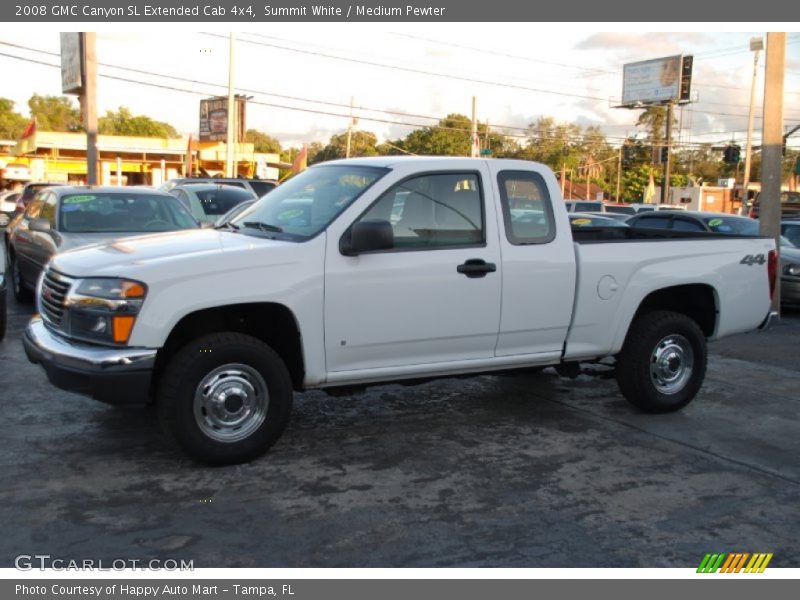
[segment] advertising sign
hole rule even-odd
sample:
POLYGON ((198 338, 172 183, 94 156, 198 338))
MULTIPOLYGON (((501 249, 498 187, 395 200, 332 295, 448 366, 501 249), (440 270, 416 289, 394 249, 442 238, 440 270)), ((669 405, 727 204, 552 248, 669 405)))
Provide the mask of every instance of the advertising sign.
POLYGON ((82 56, 81 39, 81 33, 77 32, 60 32, 61 64, 62 94, 78 94, 82 93, 83 81, 82 56))
POLYGON ((682 59, 680 55, 626 64, 623 68, 623 80, 622 105, 629 105, 675 101, 681 97, 681 69, 682 59))
MULTIPOLYGON (((215 97, 200 100, 199 141, 225 141, 227 137, 228 115, 228 97, 215 97)), ((237 142, 243 140, 246 129, 246 117, 245 113, 246 97, 237 95, 235 100, 238 110, 238 117, 235 124, 235 134, 237 142)))

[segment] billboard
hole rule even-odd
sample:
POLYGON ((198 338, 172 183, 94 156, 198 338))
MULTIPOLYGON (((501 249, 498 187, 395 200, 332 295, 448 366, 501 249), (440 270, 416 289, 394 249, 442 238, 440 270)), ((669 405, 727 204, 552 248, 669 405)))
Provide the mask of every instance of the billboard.
MULTIPOLYGON (((227 137, 228 115, 228 97, 214 97, 200 100, 199 127, 199 141, 225 141, 227 137)), ((234 99, 238 109, 237 117, 235 124, 235 138, 237 142, 243 140, 246 129, 246 97, 238 94, 234 99)))
POLYGON ((62 93, 67 94, 81 94, 83 86, 82 52, 81 43, 81 33, 77 32, 70 32, 66 33, 62 32, 60 36, 61 62, 62 93))
POLYGON ((690 94, 692 63, 692 56, 675 55, 673 56, 625 64, 623 68, 622 106, 642 104, 663 103, 676 101, 683 102, 689 102, 690 94))

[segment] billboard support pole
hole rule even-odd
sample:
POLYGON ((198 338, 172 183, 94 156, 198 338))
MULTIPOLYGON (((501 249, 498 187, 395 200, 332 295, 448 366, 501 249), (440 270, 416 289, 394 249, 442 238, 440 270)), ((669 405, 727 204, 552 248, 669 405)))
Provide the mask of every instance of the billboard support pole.
POLYGON ((667 102, 667 109, 666 132, 666 160, 664 166, 664 179, 661 190, 661 204, 666 204, 669 197, 671 162, 672 132, 672 125, 674 109, 674 102, 667 102))
POLYGON ((81 45, 83 56, 83 88, 79 98, 79 102, 82 112, 82 116, 87 138, 87 185, 98 185, 97 171, 98 163, 98 152, 97 145, 98 127, 96 107, 96 86, 97 74, 96 51, 96 34, 92 32, 81 32, 81 45))
POLYGON ((234 59, 235 41, 235 37, 234 33, 229 33, 229 71, 228 92, 227 115, 226 154, 226 177, 235 177, 234 169, 235 136, 235 121, 236 107, 234 97, 234 71, 235 63, 234 59))

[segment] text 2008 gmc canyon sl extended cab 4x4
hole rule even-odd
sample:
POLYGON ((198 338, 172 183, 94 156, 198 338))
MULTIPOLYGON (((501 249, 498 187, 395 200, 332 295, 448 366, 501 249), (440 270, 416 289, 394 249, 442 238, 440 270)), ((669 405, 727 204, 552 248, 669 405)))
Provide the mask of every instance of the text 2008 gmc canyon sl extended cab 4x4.
POLYGON ((53 384, 111 403, 156 402, 163 423, 189 455, 209 463, 236 463, 261 455, 279 438, 289 419, 293 390, 357 387, 373 383, 563 364, 615 356, 617 378, 624 397, 649 413, 676 410, 689 403, 700 387, 706 370, 706 340, 755 329, 768 321, 776 258, 773 239, 616 228, 572 232, 556 178, 546 166, 522 161, 408 157, 382 157, 329 162, 315 166, 281 185, 224 227, 131 238, 61 254, 53 259, 39 283, 37 315, 26 329, 25 346, 29 359, 43 366, 53 384))

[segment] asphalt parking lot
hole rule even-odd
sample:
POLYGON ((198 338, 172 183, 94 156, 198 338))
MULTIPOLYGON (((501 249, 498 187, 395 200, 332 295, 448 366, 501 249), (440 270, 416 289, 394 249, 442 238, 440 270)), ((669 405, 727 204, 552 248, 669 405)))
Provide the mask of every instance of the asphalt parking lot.
POLYGON ((770 332, 735 337, 713 345, 707 380, 698 398, 681 413, 657 416, 639 414, 622 399, 613 380, 582 375, 574 381, 551 372, 444 380, 414 387, 383 385, 357 397, 332 398, 318 391, 297 396, 291 425, 268 455, 243 467, 205 468, 186 459, 161 437, 153 409, 117 409, 50 387, 42 370, 26 361, 19 338, 33 307, 10 302, 9 332, 0 346, 0 409, 2 417, 0 492, 0 567, 10 567, 18 554, 45 554, 64 559, 192 559, 196 567, 695 567, 707 551, 775 552, 771 566, 800 567, 800 429, 798 425, 800 312, 789 312, 770 332))

